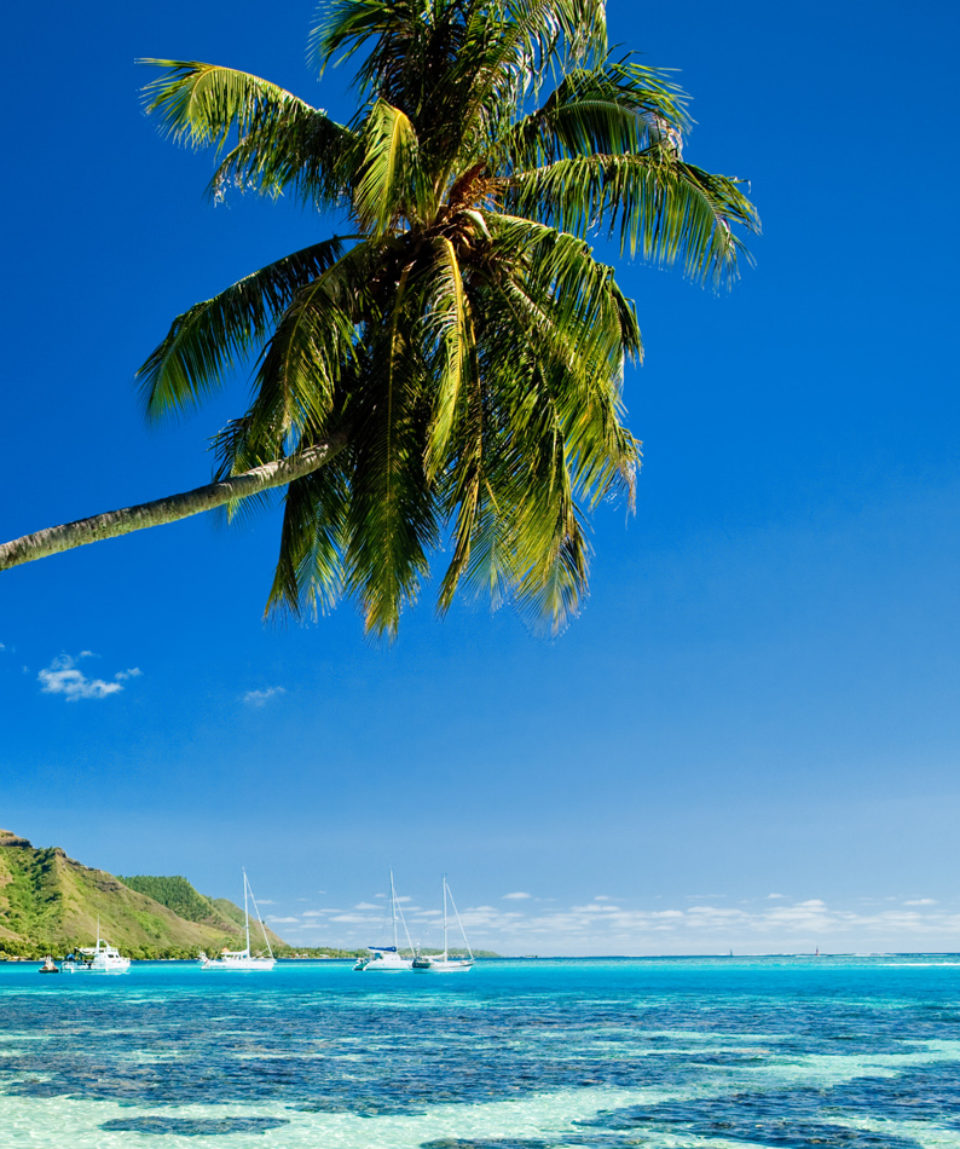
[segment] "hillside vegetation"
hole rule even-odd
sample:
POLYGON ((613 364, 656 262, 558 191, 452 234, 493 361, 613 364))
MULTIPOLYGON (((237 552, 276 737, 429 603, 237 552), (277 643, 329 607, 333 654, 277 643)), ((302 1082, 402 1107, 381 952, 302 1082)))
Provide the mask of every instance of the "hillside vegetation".
MULTIPOLYGON (((148 896, 186 920, 238 937, 243 935, 244 919, 242 908, 225 898, 211 898, 199 893, 186 878, 179 876, 136 875, 120 877, 120 881, 130 888, 148 896)), ((251 905, 251 948, 256 949, 257 944, 262 940, 260 928, 253 919, 251 905)), ((286 943, 267 927, 266 933, 274 949, 285 947, 286 943)))
MULTIPOLYGON (((121 879, 102 870, 88 867, 69 857, 58 847, 36 848, 26 839, 0 829, 0 958, 62 953, 76 946, 91 946, 96 939, 98 919, 102 936, 130 957, 191 957, 201 949, 212 951, 243 944, 242 910, 223 899, 210 899, 197 892, 185 878, 140 877, 121 879)), ((281 946, 282 940, 271 934, 271 942, 281 946)))

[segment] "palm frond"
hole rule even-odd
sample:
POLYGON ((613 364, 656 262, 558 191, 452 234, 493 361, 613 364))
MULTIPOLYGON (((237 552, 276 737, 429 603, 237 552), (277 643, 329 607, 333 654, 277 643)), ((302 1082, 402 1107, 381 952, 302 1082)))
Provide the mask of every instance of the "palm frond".
POLYGON ((282 114, 251 127, 221 161, 208 187, 209 194, 217 201, 222 200, 231 187, 242 193, 251 190, 274 199, 290 189, 301 202, 320 208, 349 205, 358 160, 359 140, 355 132, 318 111, 304 109, 293 103, 282 114))
POLYGON ((371 39, 382 42, 399 39, 406 40, 415 34, 421 7, 406 0, 334 0, 320 7, 318 12, 319 20, 309 35, 308 56, 322 73, 339 51, 343 53, 337 63, 342 62, 359 50, 371 39))
POLYGON ((409 119, 403 112, 382 100, 378 100, 370 112, 363 130, 363 155, 354 192, 354 212, 361 226, 375 235, 382 235, 394 221, 402 217, 416 221, 423 211, 427 188, 419 164, 419 147, 416 133, 409 119))
MULTIPOLYGON (((493 78, 498 73, 525 73, 526 86, 536 87, 550 65, 565 68, 598 56, 602 58, 607 53, 606 5, 602 0, 501 0, 492 4, 476 2, 471 6, 472 13, 482 29, 490 29, 481 34, 491 43, 492 50, 483 61, 483 76, 493 78)), ((490 92, 489 78, 482 88, 490 92)))
POLYGON ((401 280, 389 315, 385 315, 365 347, 364 387, 352 393, 350 409, 355 465, 350 478, 351 494, 348 518, 348 543, 345 555, 345 587, 362 604, 367 631, 394 636, 404 606, 415 600, 429 565, 427 555, 438 539, 437 506, 433 491, 424 480, 423 452, 430 409, 423 396, 428 372, 418 341, 412 337, 418 315, 418 293, 406 290, 409 275, 401 280))
POLYGON ((201 62, 158 59, 143 59, 137 62, 164 69, 164 74, 144 85, 143 92, 147 113, 158 116, 162 132, 176 141, 196 147, 214 146, 221 149, 232 128, 242 136, 254 130, 265 132, 271 126, 280 131, 284 121, 296 116, 324 115, 285 89, 249 73, 201 62))
POLYGON ((424 462, 427 479, 432 481, 445 462, 471 358, 473 336, 469 305, 454 245, 447 237, 441 237, 436 241, 437 257, 436 272, 427 302, 427 336, 430 343, 439 345, 438 365, 435 371, 436 395, 433 417, 429 428, 424 462))
POLYGON ((255 381, 256 397, 241 428, 231 442, 232 455, 221 454, 233 470, 244 470, 258 463, 262 456, 290 449, 305 437, 320 437, 329 432, 343 373, 356 367, 358 329, 367 301, 367 282, 372 252, 367 244, 357 244, 296 294, 281 318, 265 350, 255 381))
POLYGON ((323 273, 340 256, 342 241, 337 236, 287 256, 244 278, 211 299, 198 303, 174 320, 167 335, 137 372, 150 418, 198 401, 261 342, 274 320, 287 307, 297 291, 323 273))
POLYGON ((542 107, 510 124, 492 146, 492 153, 501 162, 515 169, 538 167, 562 158, 598 154, 640 153, 665 138, 678 143, 689 124, 686 94, 662 71, 642 65, 628 58, 619 61, 607 60, 592 69, 575 69, 564 76, 542 107))
POLYGON ((736 279, 738 257, 747 250, 733 228, 736 224, 750 231, 759 231, 758 214, 735 178, 712 174, 678 159, 669 149, 658 146, 641 155, 602 155, 567 159, 515 175, 505 200, 519 213, 531 212, 578 236, 607 227, 611 234, 619 230, 620 246, 655 262, 672 263, 680 260, 688 277, 719 283, 736 279))
POLYGON ((279 555, 273 583, 267 604, 267 613, 285 607, 296 615, 324 613, 334 608, 342 591, 344 574, 342 558, 349 498, 348 463, 341 457, 329 465, 289 485, 284 500, 284 512, 279 555))

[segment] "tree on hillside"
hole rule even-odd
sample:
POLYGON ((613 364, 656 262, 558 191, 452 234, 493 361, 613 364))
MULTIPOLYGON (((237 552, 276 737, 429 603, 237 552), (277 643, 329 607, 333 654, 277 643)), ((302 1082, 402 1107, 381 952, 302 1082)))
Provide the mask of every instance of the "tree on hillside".
POLYGON ((324 609, 344 593, 360 602, 370 631, 393 634, 403 605, 416 597, 431 555, 448 544, 438 603, 445 611, 459 588, 485 589, 559 628, 575 608, 587 582, 584 513, 617 487, 631 499, 640 446, 622 422, 623 365, 642 353, 635 309, 587 243, 587 236, 612 234, 624 249, 652 262, 680 263, 689 277, 718 284, 734 279, 743 246, 736 229, 757 230, 757 217, 738 180, 707 172, 682 158, 686 97, 658 71, 608 52, 604 0, 331 0, 311 40, 320 74, 334 59, 357 58, 358 111, 343 125, 284 89, 252 75, 205 63, 152 60, 163 71, 147 88, 148 108, 171 139, 218 153, 211 189, 216 199, 235 189, 291 198, 346 219, 345 232, 277 260, 179 315, 139 373, 151 417, 200 402, 244 361, 255 361, 254 401, 216 436, 217 479, 193 491, 39 532, 0 546, 0 569, 89 542, 177 519, 285 485, 279 558, 267 608, 324 609))

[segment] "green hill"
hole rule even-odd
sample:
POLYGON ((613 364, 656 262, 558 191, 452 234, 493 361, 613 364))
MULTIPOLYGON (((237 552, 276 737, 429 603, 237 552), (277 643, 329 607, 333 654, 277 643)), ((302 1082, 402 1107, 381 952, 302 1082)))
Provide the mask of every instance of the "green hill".
MULTIPOLYGON (((199 949, 214 951, 242 943, 242 912, 230 903, 231 913, 224 912, 224 899, 211 900, 198 893, 184 878, 130 878, 122 880, 104 871, 91 868, 67 856, 61 848, 39 848, 8 831, 0 830, 0 956, 37 956, 47 952, 62 953, 76 945, 91 945, 96 937, 98 918, 102 936, 130 957, 195 956, 199 949)), ((280 939, 271 934, 271 941, 282 946, 280 939)))
MULTIPOLYGON (((208 897, 199 893, 186 878, 179 876, 160 876, 139 875, 135 876, 122 876, 118 879, 128 887, 152 898, 186 920, 219 930, 232 936, 240 937, 243 931, 244 921, 243 910, 228 899, 208 897)), ((272 948, 285 947, 286 943, 268 928, 266 932, 272 948)), ((250 929, 257 934, 257 939, 251 938, 251 949, 256 948, 256 941, 259 937, 259 928, 252 924, 250 929)))
POLYGON ((199 923, 217 917, 209 899, 199 894, 183 876, 166 877, 142 875, 130 876, 118 875, 118 879, 126 886, 150 897, 171 910, 185 920, 199 923))

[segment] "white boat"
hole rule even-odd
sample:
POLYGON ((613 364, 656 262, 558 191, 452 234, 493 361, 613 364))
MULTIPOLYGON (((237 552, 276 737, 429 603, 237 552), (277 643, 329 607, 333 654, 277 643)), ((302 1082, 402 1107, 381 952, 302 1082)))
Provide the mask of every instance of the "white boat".
POLYGON ((62 965, 63 972, 74 973, 86 972, 93 973, 128 973, 132 960, 121 955, 117 949, 100 937, 100 922, 98 917, 97 926, 97 939, 95 947, 80 948, 74 956, 65 960, 62 965))
POLYGON ((390 888, 393 940, 393 946, 368 946, 369 956, 360 958, 353 967, 354 971, 363 972, 391 972, 410 971, 413 966, 413 959, 401 956, 399 941, 399 928, 402 924, 408 947, 412 953, 413 948, 396 892, 393 872, 390 870, 390 888))
POLYGON ((451 892, 445 874, 442 879, 443 935, 443 951, 441 955, 418 955, 412 963, 412 968, 418 972, 435 972, 440 973, 468 971, 474 964, 474 957, 467 938, 451 892), (457 922, 467 957, 458 956, 450 957, 448 945, 448 899, 457 922))
POLYGON ((232 951, 225 947, 217 957, 211 958, 201 951, 200 962, 202 970, 215 971, 239 971, 248 972, 272 970, 276 963, 263 921, 245 870, 243 868, 245 938, 246 944, 244 950, 232 951), (267 951, 269 956, 252 955, 250 945, 250 926, 248 902, 252 902, 267 951))

